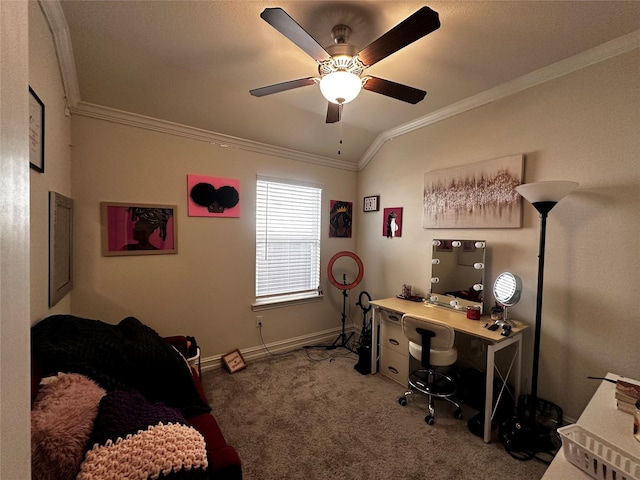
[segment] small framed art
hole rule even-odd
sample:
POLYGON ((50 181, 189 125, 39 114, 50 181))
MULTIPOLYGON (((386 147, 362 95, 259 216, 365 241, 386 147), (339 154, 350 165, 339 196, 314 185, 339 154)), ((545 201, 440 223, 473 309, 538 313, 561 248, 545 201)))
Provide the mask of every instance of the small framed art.
POLYGON ((336 237, 351 238, 352 234, 352 202, 332 200, 330 202, 330 220, 329 237, 336 237))
POLYGON ((402 219, 403 207, 396 207, 394 208, 385 208, 383 216, 383 230, 382 234, 388 238, 402 237, 402 219))
POLYGON ((379 211, 380 208, 379 203, 380 196, 378 195, 376 196, 368 196, 364 197, 363 206, 363 212, 379 211))
POLYGON ((104 256, 135 255, 170 254, 177 254, 177 205, 162 205, 101 202, 102 252, 104 256))
POLYGON ((246 364, 242 355, 240 351, 237 349, 233 351, 222 356, 222 361, 225 367, 230 373, 234 373, 246 367, 246 364))
POLYGON ((29 89, 29 159, 31 168, 41 173, 44 173, 44 141, 45 127, 44 104, 30 86, 29 89))

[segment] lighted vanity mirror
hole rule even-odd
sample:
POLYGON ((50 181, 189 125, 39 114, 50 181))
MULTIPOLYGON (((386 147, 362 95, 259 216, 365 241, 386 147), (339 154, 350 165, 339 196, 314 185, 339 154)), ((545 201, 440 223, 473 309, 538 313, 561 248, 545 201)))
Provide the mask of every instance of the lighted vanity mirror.
POLYGON ((502 323, 508 323, 513 326, 509 319, 507 307, 511 307, 517 304, 520 299, 522 288, 522 282, 520 277, 509 272, 503 272, 496 278, 493 289, 494 298, 498 303, 502 305, 504 309, 502 323))
POLYGON ((480 240, 433 239, 432 246, 431 291, 427 296, 427 302, 464 312, 468 306, 479 306, 483 312, 485 259, 486 241, 480 240))

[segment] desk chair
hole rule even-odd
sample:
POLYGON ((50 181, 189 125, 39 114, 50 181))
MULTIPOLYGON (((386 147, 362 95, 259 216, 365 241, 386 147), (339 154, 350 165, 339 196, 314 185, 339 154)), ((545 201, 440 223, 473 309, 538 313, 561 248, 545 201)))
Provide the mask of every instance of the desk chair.
POLYGON ((454 329, 446 324, 406 314, 402 317, 402 331, 409 341, 409 351, 411 356, 421 361, 421 368, 410 373, 408 380, 409 388, 399 400, 400 405, 407 406, 407 397, 415 391, 425 394, 428 398, 428 413, 424 421, 433 426, 435 416, 434 399, 437 398, 446 400, 455 406, 454 417, 458 419, 462 419, 462 410, 459 404, 452 397, 457 391, 456 385, 449 376, 436 372, 436 367, 452 366, 457 360, 457 349, 453 346, 455 335, 454 329))

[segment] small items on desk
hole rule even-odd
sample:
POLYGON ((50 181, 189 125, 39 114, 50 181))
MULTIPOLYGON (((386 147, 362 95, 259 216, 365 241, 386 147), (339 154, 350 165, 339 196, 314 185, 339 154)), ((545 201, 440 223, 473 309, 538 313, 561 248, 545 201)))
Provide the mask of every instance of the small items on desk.
POLYGON ((617 409, 632 415, 635 413, 635 407, 637 402, 640 401, 640 385, 619 379, 616 383, 615 396, 617 403, 617 409))
POLYGON ((466 311, 466 318, 473 320, 480 320, 481 316, 481 311, 480 306, 467 306, 466 311))
POLYGON ((484 327, 491 331, 495 331, 502 327, 501 336, 507 337, 511 334, 512 330, 512 324, 499 320, 489 326, 487 323, 483 324, 484 327))

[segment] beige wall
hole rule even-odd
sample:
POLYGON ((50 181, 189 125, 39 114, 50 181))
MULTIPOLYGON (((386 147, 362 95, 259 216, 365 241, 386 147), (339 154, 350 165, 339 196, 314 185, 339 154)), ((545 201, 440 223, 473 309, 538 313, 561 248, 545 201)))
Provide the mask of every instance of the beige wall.
POLYGON ((330 199, 355 202, 356 173, 269 156, 91 118, 74 115, 72 132, 73 146, 73 186, 76 203, 75 232, 75 280, 72 313, 114 323, 129 315, 135 316, 164 335, 185 334, 197 336, 204 358, 223 354, 235 348, 256 349, 260 344, 252 303, 255 299, 255 187, 257 174, 301 180, 323 186, 323 212, 321 271, 326 298, 319 302, 261 311, 264 319, 263 337, 267 344, 310 335, 339 326, 342 297, 326 281, 325 268, 332 255, 341 250, 353 250, 355 239, 328 239, 328 216, 330 199), (178 255, 101 257, 99 204, 104 201, 173 204, 178 208, 178 255), (240 180, 241 218, 187 217, 187 174, 232 178, 240 180))
MULTIPOLYGON (((581 188, 558 204, 548 218, 539 395, 560 405, 569 417, 577 418, 599 382, 585 379, 589 375, 601 376, 610 371, 636 378, 640 377, 640 336, 635 301, 640 291, 640 253, 638 213, 640 209, 640 54, 637 50, 387 142, 381 151, 358 176, 358 196, 380 194, 382 207, 403 207, 403 238, 389 240, 381 236, 382 213, 359 214, 357 250, 368 270, 364 285, 375 298, 399 293, 402 283, 410 283, 425 292, 429 287, 432 238, 486 239, 488 243, 487 284, 491 284, 500 272, 509 270, 521 276, 525 288, 521 301, 512 311, 512 316, 534 325, 539 231, 538 213, 528 203, 524 203, 523 229, 478 229, 450 230, 423 229, 421 203, 423 172, 520 153, 525 154, 525 182, 552 180, 576 180, 581 188)), ((533 336, 527 335, 524 367, 528 392, 531 368, 533 336)))
POLYGON ((49 191, 53 191, 74 199, 71 184, 71 149, 70 145, 71 119, 65 112, 65 95, 52 36, 45 18, 37 2, 29 2, 29 84, 45 105, 45 174, 30 169, 31 256, 31 321, 34 323, 51 314, 69 312, 71 308, 71 299, 73 291, 61 299, 54 307, 50 308, 48 303, 49 273, 49 191))
POLYGON ((29 195, 28 150, 28 10, 26 1, 0 2, 0 157, 0 479, 21 479, 30 478, 29 350, 29 195))

